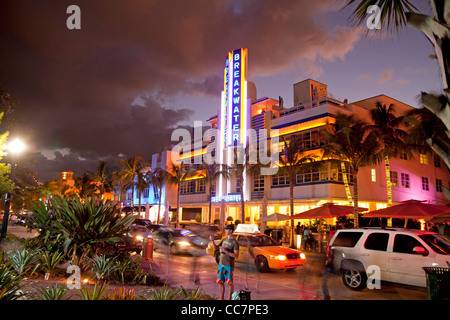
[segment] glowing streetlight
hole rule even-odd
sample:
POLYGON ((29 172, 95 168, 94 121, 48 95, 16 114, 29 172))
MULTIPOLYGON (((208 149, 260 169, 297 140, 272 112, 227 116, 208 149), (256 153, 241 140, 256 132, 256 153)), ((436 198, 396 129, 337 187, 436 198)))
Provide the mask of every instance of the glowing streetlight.
MULTIPOLYGON (((19 139, 15 139, 6 145, 6 151, 13 155, 11 162, 11 169, 10 180, 12 186, 14 179, 15 167, 16 165, 14 159, 16 155, 25 150, 25 146, 19 139)), ((0 243, 5 237, 6 239, 8 221, 9 217, 9 212, 11 201, 12 190, 7 193, 5 201, 5 207, 2 225, 0 239, 0 243)))
POLYGON ((8 144, 6 150, 12 153, 16 154, 22 152, 24 149, 25 151, 25 145, 17 138, 8 144))

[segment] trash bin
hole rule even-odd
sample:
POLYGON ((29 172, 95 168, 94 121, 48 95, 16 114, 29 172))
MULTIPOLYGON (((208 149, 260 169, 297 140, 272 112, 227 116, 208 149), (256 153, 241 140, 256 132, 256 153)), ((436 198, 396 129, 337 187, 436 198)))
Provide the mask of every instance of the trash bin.
POLYGON ((144 261, 151 260, 153 260, 153 239, 151 238, 144 238, 143 240, 142 253, 142 257, 144 261))
POLYGON ((422 267, 426 274, 428 299, 431 300, 450 300, 450 268, 434 267, 422 267))

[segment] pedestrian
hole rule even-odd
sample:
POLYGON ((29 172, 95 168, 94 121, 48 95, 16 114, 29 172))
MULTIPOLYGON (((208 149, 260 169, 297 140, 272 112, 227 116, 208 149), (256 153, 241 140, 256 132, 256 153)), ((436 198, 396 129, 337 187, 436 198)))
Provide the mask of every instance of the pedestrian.
POLYGON ((229 287, 229 294, 228 296, 229 300, 232 300, 232 296, 234 289, 233 277, 235 260, 239 255, 239 245, 237 241, 233 238, 234 225, 229 223, 224 229, 226 236, 218 245, 215 244, 213 235, 209 236, 215 251, 220 250, 220 257, 216 282, 219 284, 220 294, 219 300, 224 300, 225 288, 225 281, 229 287))
POLYGON ((254 247, 252 243, 252 237, 248 237, 247 244, 247 259, 246 264, 245 281, 244 288, 245 290, 249 290, 248 279, 249 275, 252 274, 256 275, 256 283, 255 288, 256 292, 259 292, 259 286, 260 278, 259 274, 260 274, 256 268, 255 261, 255 256, 252 247, 254 247))
POLYGON ((296 227, 296 234, 299 235, 301 234, 302 228, 300 223, 299 221, 296 227))
POLYGON ((303 233, 303 240, 304 246, 304 250, 306 250, 308 245, 310 244, 310 233, 311 233, 308 227, 305 227, 305 229, 303 233))

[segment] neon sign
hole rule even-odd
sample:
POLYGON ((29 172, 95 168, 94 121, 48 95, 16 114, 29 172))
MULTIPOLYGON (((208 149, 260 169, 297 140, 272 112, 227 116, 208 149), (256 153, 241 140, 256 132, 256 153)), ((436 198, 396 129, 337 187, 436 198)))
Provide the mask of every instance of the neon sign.
POLYGON ((246 69, 247 49, 237 49, 229 53, 226 61, 224 75, 224 107, 222 111, 223 123, 225 129, 224 140, 225 144, 229 146, 235 146, 244 144, 245 134, 246 96, 246 69))
POLYGON ((223 200, 221 199, 225 200, 226 203, 235 202, 240 202, 242 198, 240 193, 235 193, 237 194, 229 194, 222 196, 215 196, 211 197, 211 202, 214 203, 219 203, 223 200))

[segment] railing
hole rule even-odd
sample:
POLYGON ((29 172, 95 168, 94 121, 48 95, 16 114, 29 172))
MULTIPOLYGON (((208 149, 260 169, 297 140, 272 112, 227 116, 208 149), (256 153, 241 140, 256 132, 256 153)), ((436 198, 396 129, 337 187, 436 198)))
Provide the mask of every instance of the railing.
POLYGON ((323 105, 327 103, 344 109, 349 110, 349 108, 347 104, 329 97, 325 97, 325 98, 320 99, 310 102, 312 103, 301 104, 297 106, 287 109, 278 112, 273 114, 272 119, 273 119, 285 116, 291 114, 303 111, 309 109, 317 107, 323 105))

